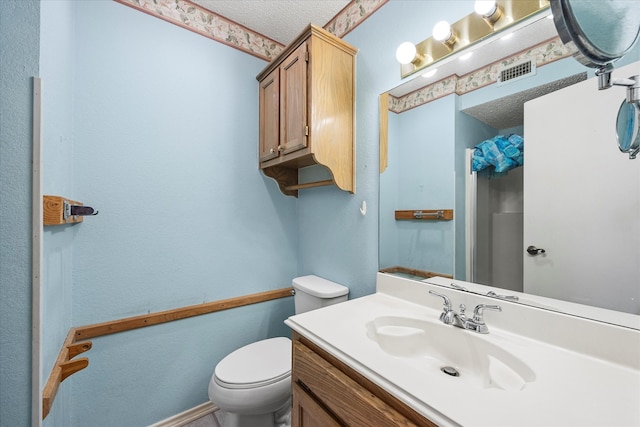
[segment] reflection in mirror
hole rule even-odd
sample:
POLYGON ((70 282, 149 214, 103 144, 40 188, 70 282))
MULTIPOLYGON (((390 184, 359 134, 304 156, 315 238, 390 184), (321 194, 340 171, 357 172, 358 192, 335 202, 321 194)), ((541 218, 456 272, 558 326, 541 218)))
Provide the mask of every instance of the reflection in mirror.
POLYGON ((575 55, 576 59, 586 66, 596 68, 605 67, 627 54, 636 42, 640 33, 640 9, 635 0, 601 1, 567 0, 558 0, 551 3, 555 25, 561 38, 564 43, 573 43, 579 48, 575 55))
POLYGON ((640 108, 638 102, 628 103, 625 99, 622 103, 619 109, 616 122, 616 128, 619 150, 625 153, 629 153, 630 158, 634 159, 640 150, 640 108))
POLYGON ((629 153, 629 159, 635 159, 638 151, 637 147, 630 147, 635 144, 634 136, 640 129, 640 124, 634 118, 640 98, 640 76, 636 75, 626 79, 612 78, 613 63, 631 51, 640 36, 640 8, 636 2, 630 1, 586 2, 582 0, 559 0, 552 3, 554 23, 561 38, 565 43, 572 43, 579 49, 574 55, 577 60, 588 67, 597 68, 599 90, 608 89, 615 85, 628 87, 626 101, 629 105, 620 107, 616 126, 618 146, 622 152, 629 153))
MULTIPOLYGON (((419 281, 434 274, 428 281, 451 287, 451 284, 508 301, 517 296, 521 303, 532 304, 640 329, 640 250, 640 168, 617 163, 620 155, 607 144, 620 102, 619 96, 593 90, 594 80, 586 81, 585 68, 569 57, 538 68, 536 74, 500 87, 495 84, 459 95, 451 94, 397 114, 389 113, 389 166, 381 176, 380 213, 380 269, 403 267, 419 281), (524 136, 525 165, 502 176, 475 177, 477 186, 493 186, 472 192, 467 166, 476 145, 497 135, 512 133, 524 136), (451 202, 455 213, 453 221, 394 221, 392 211, 400 209, 446 209, 451 202), (470 215, 471 209, 485 204, 497 206, 483 214, 470 215), (561 264, 565 267, 557 280, 548 274, 561 264), (509 273, 490 271, 505 265, 517 268, 509 273), (507 244, 502 250, 496 242, 481 241, 486 236, 507 244), (532 255, 525 251, 528 246, 546 250, 532 255), (537 188, 537 196, 530 195, 527 182, 537 188), (603 146, 617 154, 617 159, 610 159, 603 146), (620 181, 629 185, 618 192, 620 181), (545 146, 547 151, 535 150, 536 146, 545 146), (561 202, 568 202, 569 207, 559 207, 561 202), (446 279, 441 276, 454 276, 456 280, 446 279), (520 116, 510 122, 510 115, 520 116)), ((623 112, 618 125, 639 119, 636 110, 623 112)), ((636 47, 622 62, 627 64, 640 60, 640 50, 636 47)), ((627 75, 640 73, 639 62, 620 70, 627 75)), ((638 135, 627 144, 633 145, 638 135)))

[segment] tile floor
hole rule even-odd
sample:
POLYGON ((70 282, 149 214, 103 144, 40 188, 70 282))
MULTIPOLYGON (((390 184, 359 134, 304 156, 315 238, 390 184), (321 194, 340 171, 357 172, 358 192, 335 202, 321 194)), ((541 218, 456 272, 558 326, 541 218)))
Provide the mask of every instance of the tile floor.
POLYGON ((182 427, 221 427, 222 425, 221 420, 221 416, 220 411, 217 411, 212 414, 209 414, 205 416, 191 422, 182 427))

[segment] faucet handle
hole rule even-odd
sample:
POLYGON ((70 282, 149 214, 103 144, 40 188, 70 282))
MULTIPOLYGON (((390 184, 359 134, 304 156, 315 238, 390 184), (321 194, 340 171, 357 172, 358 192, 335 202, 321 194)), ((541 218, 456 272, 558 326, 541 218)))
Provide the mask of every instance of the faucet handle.
POLYGON ((429 294, 431 294, 442 298, 444 307, 443 307, 446 311, 450 311, 452 308, 451 302, 449 298, 445 295, 439 293, 432 290, 429 290, 429 294))
POLYGON ((490 305, 480 304, 475 307, 473 315, 473 321, 479 324, 484 324, 483 313, 485 309, 498 311, 502 311, 501 306, 497 305, 490 305))
POLYGON ((466 320, 466 305, 461 303, 459 306, 459 317, 462 321, 466 320))

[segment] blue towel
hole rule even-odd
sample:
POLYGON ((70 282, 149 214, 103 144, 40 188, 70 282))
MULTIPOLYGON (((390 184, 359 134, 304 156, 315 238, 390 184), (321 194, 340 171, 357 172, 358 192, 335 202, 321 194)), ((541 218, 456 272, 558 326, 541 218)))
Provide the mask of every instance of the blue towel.
POLYGON ((473 157, 473 171, 479 171, 492 166, 496 174, 504 174, 509 170, 517 167, 523 165, 524 140, 520 135, 512 134, 507 137, 500 135, 488 140, 483 141, 475 147, 473 157))

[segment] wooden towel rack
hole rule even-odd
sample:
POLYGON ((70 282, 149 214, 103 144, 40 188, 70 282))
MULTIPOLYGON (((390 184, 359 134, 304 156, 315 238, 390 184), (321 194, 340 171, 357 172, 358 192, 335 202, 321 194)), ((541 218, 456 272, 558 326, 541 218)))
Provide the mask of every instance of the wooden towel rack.
POLYGON ((453 220, 453 209, 425 209, 421 210, 395 210, 395 220, 441 220, 448 221, 453 220))

